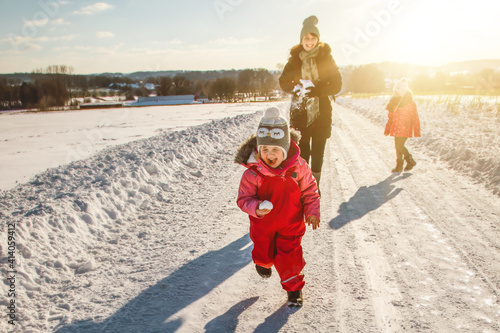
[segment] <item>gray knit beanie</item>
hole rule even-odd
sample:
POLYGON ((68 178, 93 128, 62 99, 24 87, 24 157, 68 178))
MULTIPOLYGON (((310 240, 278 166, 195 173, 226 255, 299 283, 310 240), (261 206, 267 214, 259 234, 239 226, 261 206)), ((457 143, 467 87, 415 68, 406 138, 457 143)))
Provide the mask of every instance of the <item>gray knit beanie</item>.
POLYGON ((290 136, 288 123, 284 118, 280 116, 280 110, 276 107, 270 107, 265 112, 264 117, 260 121, 257 133, 257 144, 259 151, 261 146, 278 146, 284 151, 284 161, 287 157, 287 154, 290 147, 290 136))
POLYGON ((318 18, 316 16, 312 15, 307 18, 303 21, 303 27, 300 34, 300 41, 302 42, 303 37, 308 33, 310 33, 315 34, 318 38, 319 40, 320 35, 319 30, 317 26, 318 22, 318 18))

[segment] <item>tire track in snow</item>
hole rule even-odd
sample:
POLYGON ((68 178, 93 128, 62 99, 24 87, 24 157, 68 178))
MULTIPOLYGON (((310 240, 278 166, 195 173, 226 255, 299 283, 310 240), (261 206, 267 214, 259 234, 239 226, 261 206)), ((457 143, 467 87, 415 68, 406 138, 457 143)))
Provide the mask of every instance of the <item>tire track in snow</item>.
MULTIPOLYGON (((340 187, 342 194, 342 204, 339 212, 344 215, 341 220, 337 217, 329 223, 338 233, 347 233, 351 234, 345 239, 354 256, 353 260, 357 269, 358 281, 351 287, 355 290, 359 289, 364 290, 363 295, 351 300, 355 304, 363 304, 364 319, 357 321, 352 321, 344 324, 350 329, 367 329, 371 331, 396 332, 400 330, 402 320, 393 304, 399 304, 401 297, 397 284, 389 278, 393 275, 389 261, 381 246, 372 239, 376 234, 371 221, 358 222, 358 218, 364 219, 365 214, 359 212, 360 206, 364 203, 351 200, 356 197, 357 191, 369 178, 365 171, 366 165, 363 161, 362 152, 358 150, 360 146, 355 144, 355 136, 351 134, 350 124, 341 119, 337 118, 335 124, 340 120, 338 128, 334 128, 331 141, 330 153, 336 160, 336 175, 340 182, 340 187), (359 277, 363 277, 364 281, 359 281, 359 277), (355 192, 354 196, 348 197, 355 192)), ((349 290, 344 289, 344 293, 339 295, 341 300, 349 290)), ((348 278, 356 278, 356 274, 350 273, 348 278)), ((352 310, 352 305, 344 310, 348 312, 352 310)), ((367 205, 377 205, 377 203, 366 202, 367 205)), ((330 159, 328 167, 335 163, 330 159)), ((339 268, 343 265, 341 260, 339 268)), ((341 301, 341 305, 346 301, 341 301)))

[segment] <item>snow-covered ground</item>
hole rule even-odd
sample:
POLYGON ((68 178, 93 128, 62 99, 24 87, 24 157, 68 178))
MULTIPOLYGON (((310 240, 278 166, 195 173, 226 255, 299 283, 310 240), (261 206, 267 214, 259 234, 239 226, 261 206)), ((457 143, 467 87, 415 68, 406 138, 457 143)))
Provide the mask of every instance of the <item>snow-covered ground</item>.
MULTIPOLYGON (((0 331, 31 332, 428 332, 499 332, 500 311, 498 296, 500 288, 500 210, 498 194, 498 164, 498 149, 499 121, 491 111, 472 116, 465 112, 449 115, 446 110, 419 105, 424 137, 408 142, 418 163, 412 173, 390 174, 394 161, 393 141, 383 136, 384 100, 355 100, 340 98, 334 106, 334 130, 326 149, 322 185, 322 221, 320 229, 307 231, 303 241, 306 264, 305 306, 300 309, 288 309, 276 273, 268 281, 259 278, 251 262, 248 219, 235 204, 238 184, 244 168, 231 162, 238 145, 256 130, 256 124, 267 104, 205 105, 0 115, 2 163, 12 163, 2 171, 5 189, 0 196, 0 215, 3 222, 0 237, 1 275, 16 278, 2 285, 0 301, 4 310, 15 300, 16 326, 11 326, 5 316, 0 322, 0 331), (456 150, 452 158, 471 163, 468 167, 448 162, 445 147, 456 150), (8 236, 18 249, 13 254, 8 251, 8 236), (13 260, 15 272, 9 274, 9 255, 13 260), (7 295, 14 287, 15 297, 7 295)), ((274 103, 285 113, 288 103, 274 103)))
MULTIPOLYGON (((422 128, 422 138, 412 139, 408 143, 425 151, 436 160, 446 161, 450 167, 474 178, 479 183, 481 183, 500 196, 500 99, 492 97, 456 96, 416 96, 416 101, 422 128)), ((362 99, 340 98, 339 103, 358 112, 380 126, 382 130, 387 120, 387 112, 385 108, 388 98, 382 98, 362 99)))
POLYGON ((239 114, 252 113, 258 108, 263 108, 268 104, 221 104, 170 106, 161 106, 142 108, 126 108, 83 110, 59 112, 13 113, 0 114, 0 150, 1 154, 0 173, 0 190, 12 189, 16 184, 26 182, 35 175, 47 169, 86 158, 105 148, 156 135, 166 130, 181 129, 200 124, 205 122, 239 114))

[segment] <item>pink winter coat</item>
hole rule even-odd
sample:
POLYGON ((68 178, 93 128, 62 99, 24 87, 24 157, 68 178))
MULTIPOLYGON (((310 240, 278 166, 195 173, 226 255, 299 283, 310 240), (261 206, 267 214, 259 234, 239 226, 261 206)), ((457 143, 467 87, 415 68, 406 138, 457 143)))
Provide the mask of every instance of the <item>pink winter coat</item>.
POLYGON ((392 110, 388 107, 388 120, 386 125, 384 135, 390 135, 394 137, 420 137, 420 123, 416 105, 413 100, 403 107, 394 106, 392 110))
MULTIPOLYGON (((293 169, 293 178, 297 183, 301 191, 301 200, 304 210, 305 217, 314 216, 320 220, 320 203, 317 184, 310 168, 304 159, 300 157, 298 145, 292 139, 290 149, 288 153, 289 157, 285 160, 279 168, 269 168, 263 161, 255 159, 255 149, 244 148, 240 148, 235 159, 236 162, 241 164, 248 168, 244 173, 241 180, 238 193, 237 204, 241 210, 257 219, 256 210, 261 199, 257 195, 260 187, 264 181, 264 177, 284 177, 288 170, 293 169)), ((252 142, 249 146, 253 148, 252 142)), ((247 142, 252 140, 250 138, 247 142)))

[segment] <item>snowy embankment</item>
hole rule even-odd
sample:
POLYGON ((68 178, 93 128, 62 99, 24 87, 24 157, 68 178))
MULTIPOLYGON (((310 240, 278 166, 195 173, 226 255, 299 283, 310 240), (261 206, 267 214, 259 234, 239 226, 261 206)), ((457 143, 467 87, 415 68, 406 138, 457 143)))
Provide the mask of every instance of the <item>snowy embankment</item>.
MULTIPOLYGON (((157 205, 168 204, 173 196, 186 187, 196 188, 197 184, 224 177, 224 168, 231 159, 236 147, 244 140, 255 127, 256 113, 221 119, 179 131, 174 131, 110 148, 106 148, 90 158, 47 170, 35 177, 29 182, 2 193, 0 200, 0 218, 15 225, 15 242, 19 252, 15 256, 17 274, 15 299, 18 311, 17 329, 26 332, 31 328, 41 332, 50 331, 60 323, 66 323, 70 320, 68 315, 77 302, 71 292, 65 293, 60 292, 76 275, 93 271, 109 258, 97 258, 88 249, 104 248, 118 244, 128 237, 145 237, 151 230, 136 225, 142 214, 151 214, 157 205)), ((7 263, 7 249, 3 231, 0 246, 0 256, 2 263, 7 263)), ((7 305, 9 301, 3 285, 0 300, 2 307, 7 305)), ((4 319, 0 323, 0 331, 5 332, 12 327, 4 319)), ((173 239, 173 227, 164 232, 165 239, 173 239)), ((7 265, 1 265, 2 277, 7 275, 7 265)), ((124 258, 128 255, 117 251, 114 255, 124 258)), ((167 216, 159 216, 163 224, 167 216)), ((100 276, 105 282, 108 277, 100 276)))
MULTIPOLYGON (((470 176, 478 183, 482 183, 495 194, 500 195, 500 117, 497 100, 483 101, 479 98, 473 98, 461 97, 445 99, 441 97, 422 97, 416 96, 416 101, 421 123, 421 138, 416 138, 409 140, 408 147, 419 147, 412 150, 418 161, 419 150, 448 163, 449 167, 470 176)), ((385 107, 390 97, 382 99, 376 98, 368 99, 338 98, 337 103, 352 109, 380 126, 382 136, 387 118, 385 107)))

